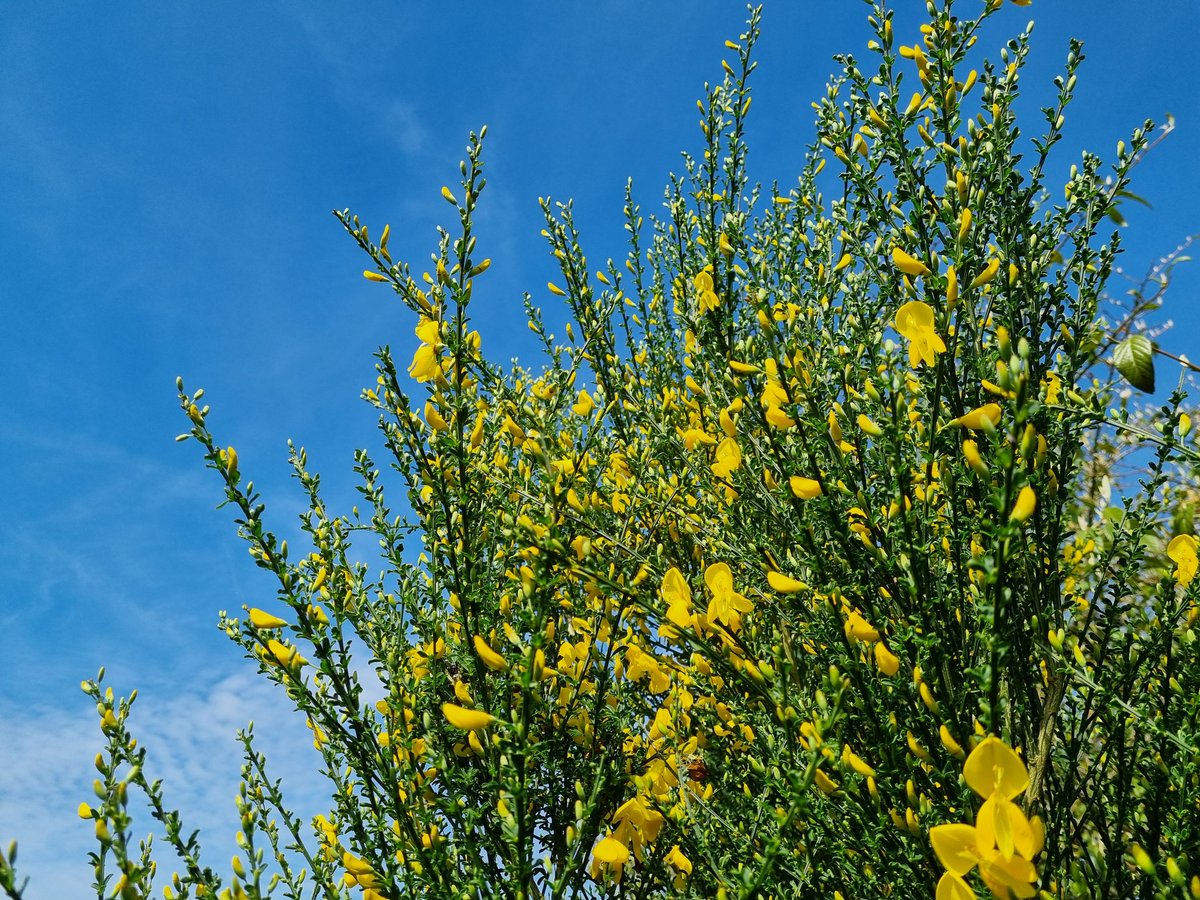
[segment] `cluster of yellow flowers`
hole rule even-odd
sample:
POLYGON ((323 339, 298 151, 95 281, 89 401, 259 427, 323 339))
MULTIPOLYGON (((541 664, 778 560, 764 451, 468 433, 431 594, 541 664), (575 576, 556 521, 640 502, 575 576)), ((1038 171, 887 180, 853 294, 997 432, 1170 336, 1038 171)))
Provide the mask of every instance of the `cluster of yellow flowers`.
POLYGON ((1029 786, 1029 776, 1025 764, 1013 750, 996 736, 983 738, 966 759, 963 774, 968 786, 984 800, 976 817, 975 825, 961 824, 938 825, 930 829, 929 836, 936 855, 946 870, 937 887, 936 900, 975 900, 976 895, 964 877, 978 866, 980 876, 993 895, 1001 900, 1034 897, 1037 872, 1033 861, 1043 848, 1044 826, 1039 816, 1027 817, 1014 800, 1029 786))

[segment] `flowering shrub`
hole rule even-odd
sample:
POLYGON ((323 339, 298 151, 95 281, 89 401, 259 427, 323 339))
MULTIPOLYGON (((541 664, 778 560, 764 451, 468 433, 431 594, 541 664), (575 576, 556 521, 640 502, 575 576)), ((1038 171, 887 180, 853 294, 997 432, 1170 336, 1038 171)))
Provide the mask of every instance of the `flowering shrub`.
POLYGON ((378 409, 389 466, 357 454, 363 516, 329 512, 301 448, 290 459, 310 504, 301 522, 312 543, 297 553, 268 531, 260 497, 210 431, 202 394, 180 390, 180 402, 257 563, 277 580, 277 599, 220 624, 306 718, 332 787, 329 811, 311 824, 295 819, 246 733, 238 856, 226 878, 203 866, 126 727, 131 703, 88 681, 108 741, 97 794, 79 813, 96 824, 96 877, 106 895, 147 896, 155 869, 147 850, 134 852, 125 798, 130 784, 144 790, 181 861, 165 897, 343 897, 808 896, 861 897, 1200 896, 1200 669, 1195 642, 1197 546, 1192 520, 1197 458, 1181 389, 1149 413, 1122 396, 1122 378, 1145 387, 1155 348, 1139 328, 1150 302, 1114 326, 1097 313, 1118 245, 1103 229, 1152 133, 1148 124, 1119 146, 1111 170, 1087 153, 1060 190, 1044 180, 1083 55, 1073 44, 1039 138, 1021 139, 1012 109, 1028 47, 1028 29, 1002 48, 999 65, 975 59, 977 32, 1001 3, 965 16, 947 0, 917 33, 897 38, 884 5, 873 8, 868 63, 841 56, 842 73, 817 104, 817 135, 795 185, 767 190, 747 182, 745 137, 757 9, 701 104, 704 148, 668 186, 663 217, 646 217, 627 195, 628 257, 589 266, 568 204, 543 203, 548 245, 562 272, 546 290, 569 311, 565 343, 547 333, 538 307, 526 305, 545 358, 507 369, 488 359, 470 309, 490 265, 472 230, 484 186, 480 135, 472 135, 460 185, 442 190, 456 223, 440 237, 432 272, 417 274, 346 210, 338 217, 372 261, 364 276, 391 288, 414 315, 415 349, 382 352, 366 400, 378 409), (1139 486, 1113 495, 1110 463, 1135 444, 1144 464, 1139 486), (383 549, 382 573, 355 559, 350 540, 365 533, 383 549), (355 667, 369 662, 386 696, 367 704, 355 667))

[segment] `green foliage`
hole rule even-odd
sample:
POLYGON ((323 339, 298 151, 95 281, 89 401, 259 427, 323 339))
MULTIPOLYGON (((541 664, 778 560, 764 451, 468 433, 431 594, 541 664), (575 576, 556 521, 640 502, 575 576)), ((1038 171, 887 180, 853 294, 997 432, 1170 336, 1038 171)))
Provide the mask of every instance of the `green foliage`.
POLYGON ((330 513, 300 448, 290 458, 309 505, 300 522, 312 543, 296 556, 266 528, 261 498, 209 430, 202 391, 178 397, 255 560, 277 581, 276 611, 221 618, 221 627, 306 716, 331 786, 330 810, 310 825, 295 820, 246 732, 238 859, 228 880, 203 867, 124 728, 130 705, 88 681, 109 741, 95 818, 97 892, 145 897, 153 873, 148 846, 132 852, 125 793, 130 783, 145 791, 182 865, 167 896, 406 897, 971 896, 974 891, 1067 897, 1200 896, 1200 728, 1195 509, 1197 460, 1181 388, 1159 409, 1131 409, 1103 356, 1137 388, 1153 390, 1153 344, 1140 330, 1147 302, 1114 328, 1097 310, 1119 246, 1103 232, 1149 139, 1149 122, 1120 147, 1110 171, 1087 153, 1060 191, 1044 179, 1084 55, 1073 43, 1039 136, 1022 140, 1012 108, 1029 45, 1028 30, 1005 45, 998 64, 973 62, 978 31, 1000 4, 961 18, 947 0, 909 45, 897 46, 888 9, 873 7, 868 63, 841 56, 842 73, 816 105, 818 132, 793 187, 750 185, 745 137, 758 9, 700 105, 704 147, 668 185, 662 217, 645 216, 627 191, 628 257, 590 268, 568 204, 543 203, 546 239, 562 273, 547 288, 569 311, 566 343, 553 339, 531 299, 525 310, 546 351, 540 363, 506 369, 487 359, 470 307, 491 262, 477 248, 472 224, 484 185, 480 135, 472 135, 459 187, 442 189, 458 220, 440 234, 433 271, 417 275, 346 210, 338 218, 373 261, 366 278, 389 285, 415 316, 418 346, 406 373, 385 348, 366 400, 378 409, 390 472, 357 453, 363 516, 330 513), (351 540, 363 534, 382 549, 382 572, 355 560, 351 540), (1145 467, 1139 484, 1121 492, 1118 466, 1131 450, 1145 467), (367 663, 386 695, 368 704, 357 672, 367 663))

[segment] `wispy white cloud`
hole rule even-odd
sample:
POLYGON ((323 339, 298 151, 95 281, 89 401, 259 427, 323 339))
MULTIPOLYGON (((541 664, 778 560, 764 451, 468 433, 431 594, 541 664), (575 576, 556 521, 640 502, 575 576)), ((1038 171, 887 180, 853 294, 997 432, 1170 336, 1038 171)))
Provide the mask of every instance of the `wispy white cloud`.
MULTIPOLYGON (((140 694, 130 721, 131 730, 148 751, 147 773, 151 779, 162 778, 167 807, 180 809, 186 831, 200 829, 204 863, 222 871, 235 851, 234 837, 239 827, 234 805, 241 763, 241 748, 235 733, 253 719, 256 747, 267 755, 270 777, 281 778, 289 807, 306 820, 326 808, 326 787, 319 773, 320 760, 301 716, 293 712, 277 687, 247 671, 216 678, 187 691, 172 693, 149 691, 140 694)), ((32 878, 26 900, 50 900, 87 896, 92 875, 85 856, 95 847, 90 824, 75 817, 79 802, 92 799, 93 755, 103 742, 94 712, 81 703, 81 711, 50 707, 20 709, 0 700, 3 735, 0 747, 0 841, 19 840, 18 870, 32 878)), ((131 805, 135 816, 134 833, 160 833, 147 812, 131 805)), ((161 881, 170 877, 173 861, 165 844, 158 844, 161 881)))

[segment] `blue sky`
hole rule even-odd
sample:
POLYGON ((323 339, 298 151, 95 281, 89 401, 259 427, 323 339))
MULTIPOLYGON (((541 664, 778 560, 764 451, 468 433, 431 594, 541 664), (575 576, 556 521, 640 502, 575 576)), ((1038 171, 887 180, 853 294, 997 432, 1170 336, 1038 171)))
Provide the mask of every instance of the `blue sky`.
MULTIPOLYGON (((741 31, 745 7, 729 2, 559 4, 390 3, 369 7, 311 3, 17 4, 6 1, 0 44, 0 310, 0 765, 0 842, 18 837, 31 900, 87 895, 90 828, 73 814, 88 793, 101 734, 78 683, 104 665, 115 691, 141 690, 134 721, 171 801, 207 836, 207 863, 220 866, 231 854, 238 761, 233 731, 253 718, 279 774, 293 777, 299 809, 320 812, 320 788, 302 774, 311 763, 310 739, 215 627, 217 610, 269 604, 274 587, 251 563, 194 445, 172 440, 187 427, 175 403, 174 376, 207 390, 212 427, 264 494, 273 528, 291 535, 302 504, 286 466, 286 439, 307 447, 334 510, 354 503, 351 463, 355 447, 379 448, 372 411, 356 398, 374 379, 372 351, 384 342, 411 353, 413 321, 385 289, 362 281, 364 259, 329 211, 350 206, 376 233, 390 221, 393 254, 422 268, 450 211, 438 191, 455 178, 468 131, 487 123, 488 184, 479 224, 480 254, 495 259, 473 313, 494 359, 529 352, 519 298, 525 289, 551 307, 544 285, 552 272, 536 198, 573 199, 590 258, 622 255, 621 191, 630 175, 645 213, 654 210, 680 150, 698 148, 695 103, 705 80, 718 80, 724 39, 741 31)), ((1176 115, 1177 131, 1136 171, 1134 187, 1154 208, 1130 207, 1123 265, 1136 274, 1200 227, 1200 67, 1193 52, 1200 11, 1194 0, 1155 0, 1134 6, 1090 0, 1044 0, 1024 9, 1009 5, 985 39, 991 54, 1032 15, 1038 23, 1024 89, 1030 110, 1047 102, 1070 35, 1086 40, 1088 54, 1053 174, 1062 175, 1084 146, 1105 155, 1143 119, 1176 115)), ((811 108, 842 50, 865 56, 867 6, 856 0, 812 4, 767 0, 750 134, 754 177, 789 184, 813 132, 811 108)), ((1164 314, 1179 323, 1162 341, 1171 351, 1198 356, 1200 273, 1183 266, 1164 314)))

